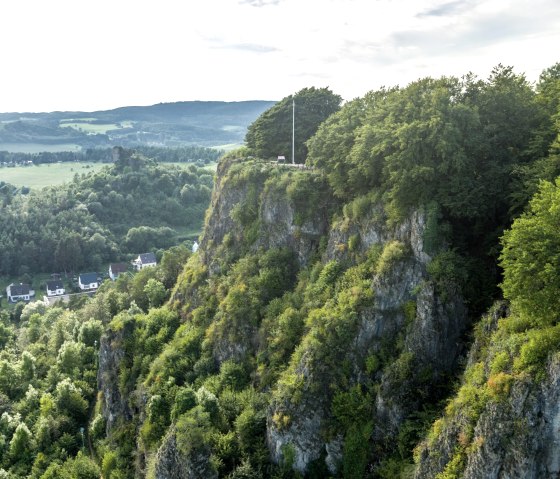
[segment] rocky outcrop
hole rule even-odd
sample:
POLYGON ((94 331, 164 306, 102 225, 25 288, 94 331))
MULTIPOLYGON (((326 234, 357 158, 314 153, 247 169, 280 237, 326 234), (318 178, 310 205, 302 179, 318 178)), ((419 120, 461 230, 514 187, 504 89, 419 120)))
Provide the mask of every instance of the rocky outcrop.
MULTIPOLYGON (((483 381, 476 389, 463 380, 465 389, 458 392, 464 399, 453 398, 452 411, 439 420, 427 439, 419 446, 415 479, 432 479, 441 474, 454 473, 446 476, 468 479, 560 478, 560 357, 555 353, 549 357, 543 370, 538 374, 523 373, 510 376, 506 387, 498 389, 498 394, 488 394, 486 387, 490 382, 483 381)), ((492 335, 497 329, 499 320, 510 314, 504 304, 499 304, 478 324, 479 332, 471 348, 465 375, 472 378, 476 367, 480 371, 488 370, 492 359, 492 335)))
MULTIPOLYGON (((406 358, 405 371, 396 371, 392 365, 377 373, 378 391, 373 410, 372 423, 376 425, 373 435, 376 441, 385 442, 395 438, 404 419, 421 406, 419 397, 411 397, 411 391, 415 391, 419 376, 426 383, 421 386, 428 388, 439 380, 455 366, 459 352, 459 339, 466 326, 466 308, 457 294, 443 302, 430 280, 425 267, 431 259, 422 246, 426 218, 421 211, 417 211, 395 228, 387 228, 384 221, 374 220, 360 224, 341 224, 330 231, 325 260, 351 261, 352 254, 347 247, 352 239, 359 246, 358 253, 363 253, 376 244, 383 246, 396 241, 406 253, 393 261, 387 269, 373 276, 371 284, 374 294, 374 305, 360 311, 353 340, 348 344, 346 355, 343 361, 353 367, 352 375, 347 379, 350 384, 360 384, 368 374, 364 363, 367 356, 378 353, 384 345, 395 344, 400 334, 404 343, 399 358, 406 358), (412 308, 413 318, 405 311, 412 308)), ((294 469, 302 473, 306 471, 310 463, 325 455, 328 468, 334 473, 342 457, 341 436, 327 440, 324 431, 325 425, 331 414, 327 388, 326 396, 317 393, 317 387, 308 386, 318 379, 313 378, 305 364, 306 356, 304 352, 297 371, 303 383, 303 399, 278 401, 272 406, 268 420, 267 440, 274 460, 280 462, 287 447, 294 453, 294 469), (289 417, 289 424, 282 424, 281 416, 289 417)), ((393 364, 400 364, 397 357, 393 364)))
MULTIPOLYGON (((464 469, 458 477, 466 479, 507 479, 522 478, 526 479, 555 478, 560 477, 560 358, 554 358, 548 366, 548 378, 540 384, 530 380, 519 380, 513 385, 508 400, 489 403, 477 421, 474 431, 473 447, 464 457, 464 469)), ((432 479, 442 472, 455 453, 460 435, 462 418, 458 417, 444 429, 433 445, 422 450, 419 464, 415 479, 432 479)))
POLYGON ((214 479, 218 477, 216 472, 210 463, 210 452, 208 448, 199 449, 187 454, 181 450, 177 443, 176 432, 172 427, 164 439, 157 453, 155 461, 155 479, 214 479))
POLYGON ((106 430, 108 437, 118 421, 127 422, 132 418, 132 413, 129 406, 127 398, 122 395, 119 386, 119 376, 121 363, 124 359, 125 353, 123 342, 127 334, 132 334, 129 329, 132 325, 126 325, 121 329, 116 331, 109 329, 106 334, 101 337, 99 353, 98 388, 101 398, 101 402, 102 414, 106 422, 106 430))
POLYGON ((321 238, 327 234, 329 223, 329 207, 333 201, 330 193, 326 192, 323 199, 315 205, 304 204, 296 204, 286 191, 290 184, 284 175, 298 176, 311 179, 317 173, 307 170, 297 170, 263 162, 244 166, 244 171, 249 173, 244 177, 236 173, 237 162, 231 160, 221 163, 213 193, 211 206, 201 242, 200 253, 204 264, 208 266, 211 273, 220 272, 219 262, 224 253, 219 247, 224 246, 230 251, 241 253, 273 248, 288 248, 296 253, 299 263, 304 266, 317 251, 321 238))

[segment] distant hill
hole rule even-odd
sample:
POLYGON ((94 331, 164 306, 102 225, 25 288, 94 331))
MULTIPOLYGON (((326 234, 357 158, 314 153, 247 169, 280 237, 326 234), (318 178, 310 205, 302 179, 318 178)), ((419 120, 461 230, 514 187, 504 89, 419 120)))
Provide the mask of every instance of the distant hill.
POLYGON ((150 106, 128 106, 109 110, 89 112, 11 113, 0 113, 0 150, 17 151, 40 151, 42 147, 49 151, 112 146, 118 145, 129 147, 141 145, 162 146, 180 146, 193 145, 222 147, 242 143, 248 126, 262 113, 273 105, 274 101, 251 101, 231 102, 209 101, 189 101, 187 102, 163 103, 150 106))

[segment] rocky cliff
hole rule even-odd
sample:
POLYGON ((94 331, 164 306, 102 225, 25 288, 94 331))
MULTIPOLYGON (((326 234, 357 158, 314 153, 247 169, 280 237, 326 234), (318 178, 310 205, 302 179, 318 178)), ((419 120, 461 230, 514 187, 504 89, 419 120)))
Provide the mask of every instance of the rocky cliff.
POLYGON ((504 347, 504 338, 510 345, 522 340, 522 335, 504 334, 503 326, 512 319, 504 305, 499 304, 478 324, 475 341, 471 349, 468 363, 461 387, 449 403, 444 416, 435 422, 426 440, 417 449, 417 464, 415 479, 448 478, 462 478, 469 479, 558 478, 560 473, 560 457, 558 447, 560 440, 560 359, 557 354, 547 354, 547 342, 541 342, 538 348, 539 359, 545 359, 541 367, 522 370, 522 364, 508 365, 504 347))
MULTIPOLYGON (((203 434, 194 448, 190 433, 168 417, 185 376, 212 392, 214 407, 196 399, 192 404, 213 420, 204 423, 221 431, 230 427, 246 460, 237 468, 247 468, 267 456, 278 467, 306 474, 374 475, 391 455, 405 423, 438 401, 461 352, 461 337, 467 325, 466 309, 454 282, 435 281, 430 268, 433 259, 424 246, 427 223, 425 211, 420 207, 398 222, 388 223, 381 202, 373 202, 358 215, 349 215, 333 195, 319 171, 259 162, 226 160, 220 164, 199 252, 188 265, 174 292, 174 307, 179 309, 187 331, 199 331, 193 336, 196 346, 188 348, 193 360, 184 360, 172 348, 154 363, 162 366, 171 355, 192 369, 174 372, 158 390, 158 399, 173 394, 162 410, 170 424, 165 434, 150 447, 148 477, 215 477, 224 463, 216 460, 218 435, 203 434), (242 380, 259 399, 246 400, 231 419, 231 396, 223 397, 225 384, 236 384, 242 380), (259 448, 247 439, 246 427, 259 448)), ((110 431, 117 414, 125 418, 132 416, 126 400, 118 394, 116 371, 120 369, 119 343, 126 335, 126 326, 103 339, 99 378, 104 397, 104 413, 110 431)), ((137 418, 144 431, 153 431, 157 420, 155 411, 141 411, 137 418)), ((150 399, 146 397, 139 406, 145 409, 150 399)))
MULTIPOLYGON (((341 265, 340 274, 349 266, 358 264, 375 248, 381 256, 382 266, 365 275, 365 279, 374 299, 371 305, 353 307, 354 320, 347 324, 343 344, 338 345, 343 351, 336 356, 336 363, 351 365, 344 375, 345 388, 376 386, 368 419, 375 425, 366 438, 374 449, 376 441, 385 443, 398 435, 400 425, 422 405, 422 400, 454 369, 460 350, 460 338, 466 327, 466 309, 455 290, 441 298, 426 268, 432 259, 423 248, 426 216, 422 210, 415 211, 397 225, 388 226, 381 205, 375 205, 359 221, 343 218, 332 223, 332 207, 336 203, 315 172, 282 170, 267 163, 248 167, 233 163, 221 165, 202 244, 202 259, 217 273, 221 269, 214 266, 224 260, 224 245, 231 251, 288 248, 296 254, 300 265, 305 266, 313 259, 323 264, 335 262, 341 265), (320 185, 308 202, 296 202, 294 191, 302 183, 320 185), (384 356, 378 370, 372 371, 366 360, 384 356), (239 207, 252 210, 250 219, 240 217, 239 207), (411 391, 422 391, 415 398, 411 391)), ((341 467, 345 431, 340 427, 329 427, 332 421, 333 379, 314 356, 317 352, 303 337, 300 360, 294 360, 284 378, 296 376, 299 386, 296 400, 284 390, 281 379, 267 417, 267 442, 274 461, 282 463, 288 450, 295 470, 305 472, 311 463, 321 460, 333 474, 341 467)), ((258 331, 245 331, 245 338, 254 338, 258 331)), ((312 327, 307 336, 313 335, 312 327)))
POLYGON ((124 341, 126 335, 131 333, 129 324, 128 328, 124 328, 119 330, 109 330, 107 334, 103 335, 100 342, 99 357, 98 382, 98 389, 100 393, 102 414, 106 422, 107 435, 109 435, 118 422, 126 422, 131 420, 132 416, 127 397, 122 394, 122 389, 120 385, 119 375, 125 354, 124 341))
MULTIPOLYGON (((466 326, 466 309, 456 293, 444 301, 435 289, 426 268, 431 259, 422 246, 426 215, 417 210, 396 227, 388 228, 378 214, 371 214, 359 223, 345 223, 332 226, 328 235, 328 245, 322 261, 349 261, 351 256, 358 256, 375 247, 382 249, 383 265, 367 278, 367 283, 373 294, 373 304, 355 311, 356 317, 336 363, 352 365, 342 379, 351 387, 371 387, 372 381, 376 386, 368 419, 374 426, 369 437, 364 438, 373 450, 377 443, 393 442, 406 418, 421 408, 428 391, 452 371, 460 351, 459 340, 466 326), (378 358, 384 355, 386 365, 373 372, 366 358, 378 358), (352 254, 348 250, 348 245, 353 243, 359 245, 352 254), (387 345, 391 345, 392 352, 386 352, 387 345)), ((321 389, 328 392, 324 395, 317 395, 318 384, 329 380, 329 376, 313 377, 308 356, 315 352, 310 347, 293 368, 302 384, 299 397, 274 401, 270 410, 267 436, 272 455, 276 461, 282 461, 285 451, 289 449, 294 456, 294 469, 304 473, 311 463, 323 457, 330 472, 334 474, 339 470, 343 459, 343 431, 330 437, 325 434, 326 424, 332 420, 332 385, 320 384, 321 389), (291 418, 288 426, 279 422, 278 417, 291 418)))

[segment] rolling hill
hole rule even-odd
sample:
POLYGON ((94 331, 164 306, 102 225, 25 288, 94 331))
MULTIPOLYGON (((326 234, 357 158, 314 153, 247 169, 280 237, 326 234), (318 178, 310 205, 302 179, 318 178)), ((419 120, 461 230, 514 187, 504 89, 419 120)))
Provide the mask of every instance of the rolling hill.
POLYGON ((140 145, 163 146, 184 146, 188 145, 221 146, 242 143, 247 127, 263 112, 276 102, 270 101, 250 101, 232 102, 210 101, 190 101, 186 102, 162 103, 150 106, 127 106, 110 110, 89 112, 11 113, 0 113, 0 150, 13 151, 40 151, 43 145, 48 151, 100 147, 104 147, 117 145, 130 147, 140 145))

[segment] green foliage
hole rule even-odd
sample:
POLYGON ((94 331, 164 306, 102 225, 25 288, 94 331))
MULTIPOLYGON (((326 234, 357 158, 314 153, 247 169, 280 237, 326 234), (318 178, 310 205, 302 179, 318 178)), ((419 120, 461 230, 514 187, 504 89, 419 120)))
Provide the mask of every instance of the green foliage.
POLYGON ((245 140, 247 147, 253 155, 263 159, 275 159, 281 154, 293 162, 291 155, 292 131, 292 105, 295 101, 295 113, 296 117, 295 126, 295 162, 303 163, 307 155, 307 147, 305 143, 312 137, 321 123, 338 110, 341 102, 341 97, 332 93, 328 88, 318 89, 313 87, 302 89, 294 95, 285 98, 266 111, 253 123, 248 128, 245 140))
POLYGON ((372 423, 367 423, 355 424, 350 427, 345 438, 343 456, 343 465, 342 469, 344 478, 353 479, 358 479, 363 478, 365 473, 368 462, 370 452, 369 441, 372 430, 372 423))
POLYGON ((196 392, 189 386, 181 388, 176 392, 173 407, 172 405, 171 416, 172 421, 176 421, 180 416, 196 406, 196 392))
POLYGON ((465 453, 461 450, 457 450, 450 461, 447 464, 443 472, 437 474, 435 479, 458 479, 460 478, 465 466, 465 453))
POLYGON ((208 446, 209 442, 209 436, 211 429, 210 416, 202 406, 197 406, 180 417, 176 424, 176 436, 177 444, 180 450, 187 455, 202 450, 208 446))
POLYGON ((150 307, 154 308, 160 306, 164 301, 167 295, 167 292, 163 283, 153 278, 150 278, 144 287, 144 292, 148 299, 150 307))
POLYGON ((377 263, 376 270, 377 275, 384 275, 388 273, 392 266, 397 262, 405 258, 408 252, 406 246, 402 243, 398 241, 394 240, 389 242, 385 244, 382 252, 377 263))
POLYGON ((248 454, 254 454, 265 447, 264 441, 266 428, 266 416, 264 410, 256 410, 252 407, 248 407, 238 416, 235 422, 235 429, 241 449, 248 454))
POLYGON ((543 367, 550 353, 559 351, 560 345, 560 324, 547 328, 531 330, 527 334, 526 342, 520 347, 519 356, 515 358, 513 365, 513 371, 522 371, 527 370, 537 372, 542 372, 543 367))
MULTIPOLYGON (((409 477, 411 450, 434 416, 435 404, 445 394, 448 378, 429 368, 419 369, 416 356, 404 345, 420 299, 407 298, 390 313, 407 323, 388 338, 368 340, 370 318, 378 314, 372 284, 376 275, 398 274, 411 253, 402 238, 401 220, 425 222, 423 249, 433 258, 426 268, 443 304, 461 288, 474 315, 493 293, 497 238, 538 178, 556 172, 556 136, 558 71, 548 71, 535 91, 509 68, 497 67, 487 81, 447 78, 421 80, 401 89, 384 89, 339 107, 340 99, 327 90, 307 90, 296 94, 296 114, 301 113, 296 139, 306 137, 311 170, 276 167, 262 161, 234 159, 251 154, 274 158, 291 138, 273 127, 291 114, 291 98, 285 99, 259 119, 246 135, 249 149, 232 153, 219 165, 218 192, 234 187, 239 193, 231 215, 235 225, 220 244, 193 256, 184 244, 158 255, 160 266, 103 286, 95 298, 68 310, 21 305, 0 316, 0 414, 0 464, 11 477, 49 478, 100 477, 119 479, 134 476, 135 458, 148 457, 147 471, 154 473, 154 458, 161 443, 175 435, 180 455, 208 458, 210 473, 225 477, 294 477, 295 447, 286 445, 280 465, 272 465, 266 443, 267 412, 275 429, 297 434, 299 410, 325 412, 319 431, 323 439, 344 438, 341 476, 409 477), (309 234, 307 222, 336 211, 336 227, 348 236, 346 262, 319 259, 326 250, 326 235, 304 268, 290 249, 259 250, 261 200, 265 197, 290 202, 299 236, 309 234), (97 347, 101 342, 104 360, 111 347, 120 365, 101 377, 118 387, 114 392, 132 413, 132 420, 118 420, 106 434, 101 395, 97 395, 97 347), (386 431, 376 417, 375 406, 379 393, 405 407, 398 431, 386 431), (384 222, 383 241, 364 252, 369 225, 384 222), (81 426, 94 449, 97 465, 82 453, 81 426), (308 96, 322 104, 305 109, 297 102, 308 96), (334 204, 330 190, 345 206, 334 204), (171 301, 161 308, 170 290, 171 301), (510 196, 521 185, 520 196, 510 196)), ((210 197, 211 176, 194 168, 181 172, 164 170, 137 155, 125 155, 113 168, 25 198, 0 185, 0 199, 5 217, 0 214, 0 265, 19 276, 36 270, 43 245, 51 252, 45 268, 79 268, 176 242, 176 228, 194 227, 210 197), (9 253, 20 243, 24 263, 17 263, 9 253), (46 234, 35 234, 35 222, 46 234)), ((460 477, 469 454, 476 448, 475 425, 488 405, 507 401, 518 380, 542 379, 560 344, 556 298, 559 184, 543 183, 529 210, 503 238, 504 294, 512 303, 513 314, 500 321, 495 333, 485 317, 475 331, 475 351, 454 397, 448 401, 444 417, 434 423, 424 445, 433 449, 448 427, 458 448, 437 477, 460 477)), ((306 472, 309 477, 326 477, 325 450, 306 472)), ((306 158, 301 142, 295 158, 306 158)))
POLYGON ((529 210, 514 222, 510 230, 506 231, 502 239, 503 248, 500 259, 504 272, 504 280, 502 284, 504 295, 520 313, 542 324, 549 324, 558 320, 558 311, 560 311, 560 273, 558 266, 560 259, 560 235, 558 226, 560 221, 560 178, 555 183, 543 182, 538 192, 530 203, 529 210))
POLYGON ((112 478, 112 471, 116 469, 117 463, 117 456, 114 451, 107 451, 103 457, 102 462, 102 466, 101 470, 104 478, 112 478))
POLYGON ((28 272, 79 271, 85 269, 100 269, 104 264, 122 259, 124 255, 137 254, 159 248, 166 248, 176 243, 177 232, 188 228, 196 231, 201 227, 205 210, 210 200, 207 170, 193 167, 189 171, 176 167, 162 167, 138 155, 130 155, 133 167, 116 164, 93 174, 76 178, 74 182, 44 189, 27 195, 15 194, 5 208, 0 208, 0 274, 20 276, 28 272), (186 199, 180 193, 186 188, 194 189, 197 194, 186 199))
POLYGON ((454 251, 450 250, 442 252, 435 256, 427 266, 427 270, 435 286, 437 291, 443 300, 450 298, 452 294, 456 293, 459 288, 466 283, 468 276, 465 261, 461 256, 454 251))
POLYGON ((347 391, 340 391, 335 394, 333 398, 331 407, 334 418, 340 423, 344 430, 349 431, 354 424, 361 423, 371 412, 371 398, 368 394, 364 394, 360 385, 355 385, 347 391))

